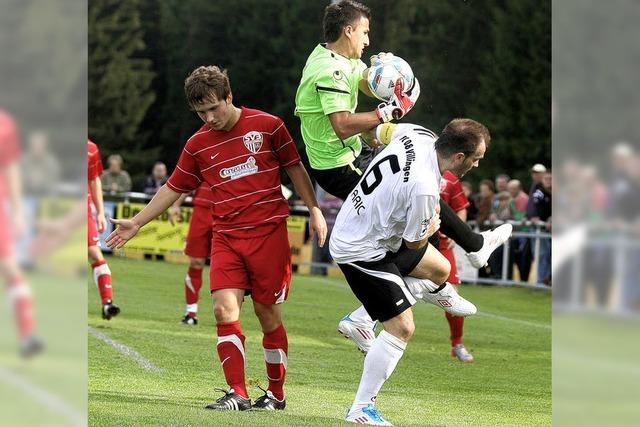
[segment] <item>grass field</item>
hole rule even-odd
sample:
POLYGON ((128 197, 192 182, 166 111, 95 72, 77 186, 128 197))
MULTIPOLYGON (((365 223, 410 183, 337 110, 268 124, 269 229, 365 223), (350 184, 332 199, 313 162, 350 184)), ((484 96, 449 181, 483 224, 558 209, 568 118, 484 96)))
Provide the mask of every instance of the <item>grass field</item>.
MULTIPOLYGON (((256 412, 228 413, 205 411, 202 407, 222 395, 213 388, 226 388, 215 350, 215 325, 207 292, 201 292, 200 324, 194 327, 179 326, 178 319, 183 313, 183 278, 186 267, 159 262, 109 258, 114 277, 115 300, 122 308, 121 316, 109 322, 100 319, 99 300, 94 285, 89 286, 89 324, 91 328, 133 349, 161 370, 157 372, 145 370, 133 359, 124 355, 94 336, 89 336, 89 424, 97 426, 115 425, 126 426, 158 425, 177 426, 222 425, 227 426, 319 426, 348 425, 341 420, 353 398, 361 373, 363 358, 351 342, 336 333, 337 320, 358 304, 344 280, 296 275, 285 311, 285 322, 289 336, 289 367, 287 375, 287 410, 275 413, 256 412)), ((550 292, 467 285, 462 292, 479 307, 480 313, 465 323, 465 342, 476 358, 475 364, 463 365, 449 356, 448 328, 442 311, 430 305, 418 304, 415 308, 416 332, 396 370, 379 395, 378 404, 383 414, 397 426, 546 426, 551 424, 551 329, 550 292)), ((262 394, 255 385, 266 386, 266 382, 259 327, 251 306, 251 299, 247 299, 241 319, 246 337, 247 376, 252 399, 262 394)))

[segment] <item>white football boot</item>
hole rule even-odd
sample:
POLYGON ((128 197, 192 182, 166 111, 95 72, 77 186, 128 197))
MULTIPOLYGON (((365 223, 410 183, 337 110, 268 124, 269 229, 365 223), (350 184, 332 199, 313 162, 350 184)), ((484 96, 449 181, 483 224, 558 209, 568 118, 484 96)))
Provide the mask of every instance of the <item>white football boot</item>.
POLYGON ((466 254, 466 255, 473 267, 478 268, 484 267, 493 251, 506 242, 509 238, 513 230, 513 226, 510 224, 504 224, 494 229, 480 233, 484 238, 483 246, 478 251, 466 254))
POLYGON ((389 426, 393 427, 393 424, 384 419, 378 410, 372 403, 366 406, 355 411, 348 412, 344 420, 352 423, 361 424, 383 426, 389 426))
POLYGON ((447 312, 456 316, 466 317, 475 314, 477 310, 476 306, 459 295, 453 286, 447 282, 445 286, 437 293, 433 293, 438 287, 435 283, 427 279, 418 279, 413 277, 405 276, 404 280, 409 291, 413 294, 416 299, 419 299, 437 306, 443 309, 447 312))
POLYGON ((338 325, 338 331, 346 338, 350 339, 355 342, 359 351, 366 355, 375 340, 375 326, 376 322, 355 322, 347 315, 341 319, 338 325))
POLYGON ((474 359, 473 355, 469 352, 463 344, 459 344, 451 348, 451 353, 452 357, 456 357, 459 360, 464 363, 473 363, 474 359))

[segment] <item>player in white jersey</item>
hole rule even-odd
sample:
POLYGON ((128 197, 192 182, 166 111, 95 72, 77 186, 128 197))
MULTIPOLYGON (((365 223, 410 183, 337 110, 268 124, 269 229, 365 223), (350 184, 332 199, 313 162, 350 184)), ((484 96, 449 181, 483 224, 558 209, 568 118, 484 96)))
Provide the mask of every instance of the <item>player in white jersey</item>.
POLYGON ((448 169, 459 177, 478 165, 490 141, 490 134, 485 126, 470 119, 455 119, 448 124, 438 138, 432 131, 416 125, 406 124, 377 128, 377 137, 382 137, 380 132, 393 132, 387 148, 375 157, 343 205, 336 219, 330 242, 331 254, 343 272, 352 290, 372 319, 382 322, 384 329, 374 341, 365 359, 362 377, 355 399, 346 417, 347 421, 380 425, 390 425, 377 411, 372 404, 386 379, 391 375, 415 329, 411 307, 419 298, 438 305, 450 305, 462 315, 475 313, 475 306, 458 295, 446 281, 450 268, 448 261, 427 240, 439 227, 439 190, 442 173, 448 169), (374 420, 368 413, 376 413, 374 420))

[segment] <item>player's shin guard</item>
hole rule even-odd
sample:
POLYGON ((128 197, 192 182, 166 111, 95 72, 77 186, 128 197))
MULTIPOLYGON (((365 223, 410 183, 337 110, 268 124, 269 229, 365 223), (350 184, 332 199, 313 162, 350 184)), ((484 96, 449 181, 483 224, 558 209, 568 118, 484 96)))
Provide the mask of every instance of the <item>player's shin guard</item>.
POLYGON ((284 398, 284 385, 288 360, 288 344, 287 333, 282 323, 279 327, 272 331, 264 334, 263 339, 263 346, 267 375, 269 383, 268 389, 274 396, 278 400, 282 401, 284 398))
POLYGON ((406 348, 406 343, 398 338, 383 330, 379 334, 365 358, 363 372, 356 396, 350 411, 355 411, 369 404, 375 404, 375 400, 383 384, 390 376, 393 372, 398 362, 401 358, 406 348))
POLYGON ((245 337, 242 333, 241 325, 239 321, 227 323, 218 323, 217 328, 218 339, 217 340, 217 350, 225 376, 227 383, 231 389, 244 398, 248 398, 245 381, 245 352, 244 345, 245 337))
POLYGON ((22 279, 14 279, 9 285, 9 299, 13 308, 14 314, 19 335, 22 340, 32 335, 34 328, 33 308, 32 295, 31 290, 27 283, 22 279))
POLYGON ((92 263, 94 281, 99 291, 101 299, 103 305, 108 303, 112 301, 113 297, 112 282, 111 272, 105 259, 92 263))
POLYGON ((451 344, 453 348, 457 345, 462 343, 463 330, 464 320, 465 318, 460 316, 456 316, 449 313, 445 312, 445 315, 449 324, 451 344))
POLYGON ((187 308, 187 314, 192 317, 196 317, 197 315, 199 294, 202 284, 202 279, 203 269, 190 267, 185 278, 185 297, 187 308))

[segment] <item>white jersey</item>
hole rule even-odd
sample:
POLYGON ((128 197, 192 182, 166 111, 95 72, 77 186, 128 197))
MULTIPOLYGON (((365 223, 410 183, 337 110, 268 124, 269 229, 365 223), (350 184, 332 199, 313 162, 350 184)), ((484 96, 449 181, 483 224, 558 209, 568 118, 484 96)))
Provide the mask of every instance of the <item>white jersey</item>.
POLYGON ((376 261, 382 259, 388 251, 398 252, 403 239, 410 242, 420 241, 426 236, 428 225, 439 203, 439 192, 441 177, 434 144, 437 138, 434 133, 420 126, 411 124, 399 124, 394 128, 391 141, 384 150, 375 157, 352 192, 344 202, 337 216, 330 238, 330 253, 339 264, 358 261, 376 261))

